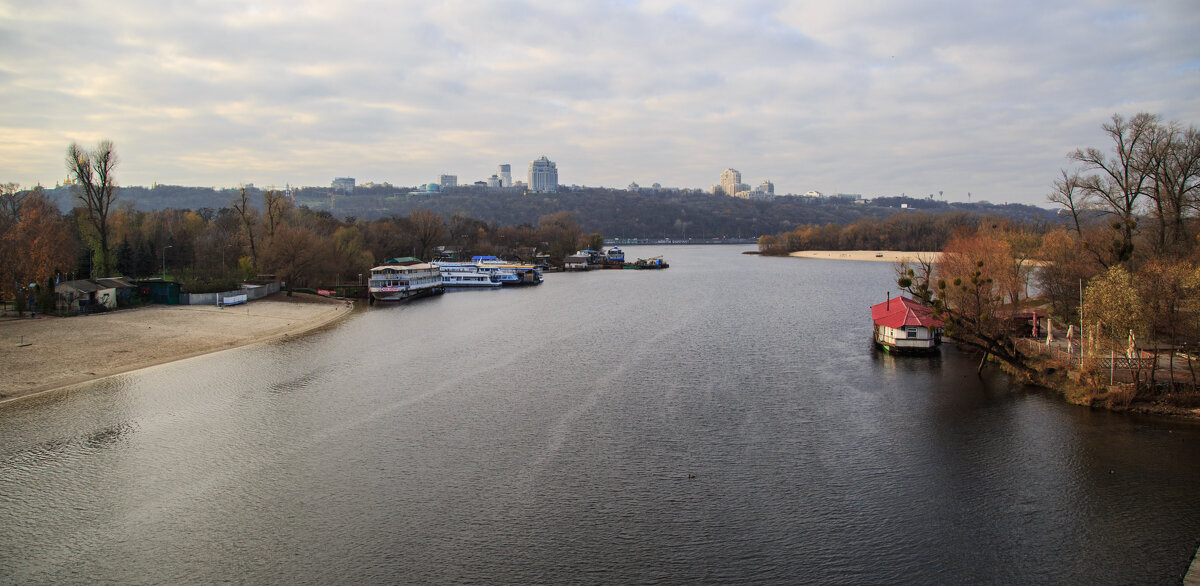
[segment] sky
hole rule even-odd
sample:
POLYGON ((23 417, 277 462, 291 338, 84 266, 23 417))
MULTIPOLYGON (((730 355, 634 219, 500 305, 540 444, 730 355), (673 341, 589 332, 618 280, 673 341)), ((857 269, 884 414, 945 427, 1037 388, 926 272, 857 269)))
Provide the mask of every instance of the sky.
POLYGON ((1110 148, 1100 127, 1115 114, 1153 113, 1189 125, 1200 125, 1200 8, 1196 1, 1016 0, 1000 2, 927 1, 599 1, 587 0, 409 1, 0 0, 0 182, 52 186, 66 178, 65 151, 73 141, 88 147, 111 139, 121 160, 115 176, 121 185, 241 186, 328 186, 334 177, 406 186, 436 181, 442 173, 457 175, 460 184, 487 179, 501 163, 511 163, 514 179, 524 179, 530 161, 545 155, 557 164, 560 183, 623 188, 631 183, 710 189, 725 168, 736 168, 750 186, 769 178, 778 193, 858 193, 868 197, 892 195, 1044 205, 1069 151, 1087 146, 1110 148))

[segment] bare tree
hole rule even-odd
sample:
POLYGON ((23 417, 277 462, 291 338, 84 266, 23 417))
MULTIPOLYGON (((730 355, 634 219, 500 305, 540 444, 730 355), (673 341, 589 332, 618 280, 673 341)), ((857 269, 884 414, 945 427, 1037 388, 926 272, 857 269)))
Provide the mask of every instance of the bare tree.
POLYGON ((1145 161, 1153 183, 1148 193, 1154 205, 1154 211, 1159 222, 1158 246, 1161 250, 1172 249, 1178 250, 1188 244, 1185 226, 1185 218, 1189 210, 1194 210, 1200 197, 1200 131, 1193 126, 1183 129, 1177 121, 1159 127, 1148 146, 1145 161))
POLYGON ((444 219, 432 211, 421 209, 413 211, 409 218, 414 230, 415 243, 419 248, 418 259, 429 260, 427 256, 429 250, 437 243, 446 239, 448 234, 447 228, 444 219))
POLYGON ((1118 233, 1118 238, 1113 244, 1113 251, 1119 263, 1128 260, 1133 253, 1133 235, 1137 225, 1138 200, 1146 191, 1150 181, 1150 173, 1145 160, 1146 149, 1153 139, 1159 120, 1158 116, 1145 113, 1140 113, 1128 120, 1118 114, 1113 115, 1111 123, 1102 125, 1102 129, 1113 141, 1113 156, 1109 157, 1097 148, 1077 149, 1068 157, 1081 164, 1085 172, 1092 171, 1097 173, 1078 177, 1077 187, 1085 194, 1094 198, 1103 205, 1099 208, 1116 217, 1113 227, 1118 233))
POLYGON ((259 266, 258 255, 254 235, 257 218, 256 210, 251 205, 246 187, 243 186, 240 191, 240 196, 233 201, 231 205, 241 219, 243 227, 246 233, 251 252, 251 259, 254 266, 259 266))
POLYGON ((94 274, 103 275, 110 275, 114 267, 109 241, 110 232, 109 214, 115 200, 117 187, 113 173, 118 161, 112 141, 102 140, 92 152, 84 149, 74 142, 68 147, 66 161, 70 178, 75 182, 74 193, 84 208, 87 220, 94 232, 94 274))
POLYGON ((8 220, 15 221, 19 220, 19 211, 23 201, 29 192, 21 191, 17 183, 11 182, 9 183, 0 184, 0 220, 8 220))
POLYGON ((263 204, 264 217, 268 238, 273 237, 276 230, 290 206, 290 202, 278 191, 271 189, 263 193, 263 204))

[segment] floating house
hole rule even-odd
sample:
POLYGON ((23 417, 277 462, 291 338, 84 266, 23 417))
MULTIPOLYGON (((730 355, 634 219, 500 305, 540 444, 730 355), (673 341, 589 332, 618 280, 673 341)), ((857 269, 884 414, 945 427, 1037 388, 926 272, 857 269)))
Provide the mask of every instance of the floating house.
POLYGON ((930 308, 914 300, 900 296, 870 307, 874 326, 874 343, 884 350, 893 353, 921 353, 935 351, 940 344, 944 325, 944 321, 934 315, 930 308))

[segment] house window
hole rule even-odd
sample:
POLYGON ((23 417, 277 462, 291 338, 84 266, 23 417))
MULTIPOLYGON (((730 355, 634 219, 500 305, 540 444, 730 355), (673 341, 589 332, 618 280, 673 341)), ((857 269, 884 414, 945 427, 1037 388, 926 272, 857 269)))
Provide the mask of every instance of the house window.
POLYGON ((908 338, 914 338, 918 337, 918 327, 907 327, 906 330, 908 338))

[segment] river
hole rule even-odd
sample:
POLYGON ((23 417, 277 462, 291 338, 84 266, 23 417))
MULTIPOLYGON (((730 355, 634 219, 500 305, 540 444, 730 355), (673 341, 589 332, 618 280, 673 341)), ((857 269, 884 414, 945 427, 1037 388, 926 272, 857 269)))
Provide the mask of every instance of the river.
POLYGON ((371 307, 318 334, 190 359, 0 406, 0 581, 7 583, 462 583, 1179 583, 1200 541, 1200 425, 1078 408, 991 371, 977 377, 975 360, 948 344, 933 358, 897 358, 872 350, 868 307, 896 289, 890 264, 744 256, 747 246, 629 246, 629 257, 665 254, 669 270, 549 274, 539 287, 450 293, 401 305, 371 307))

